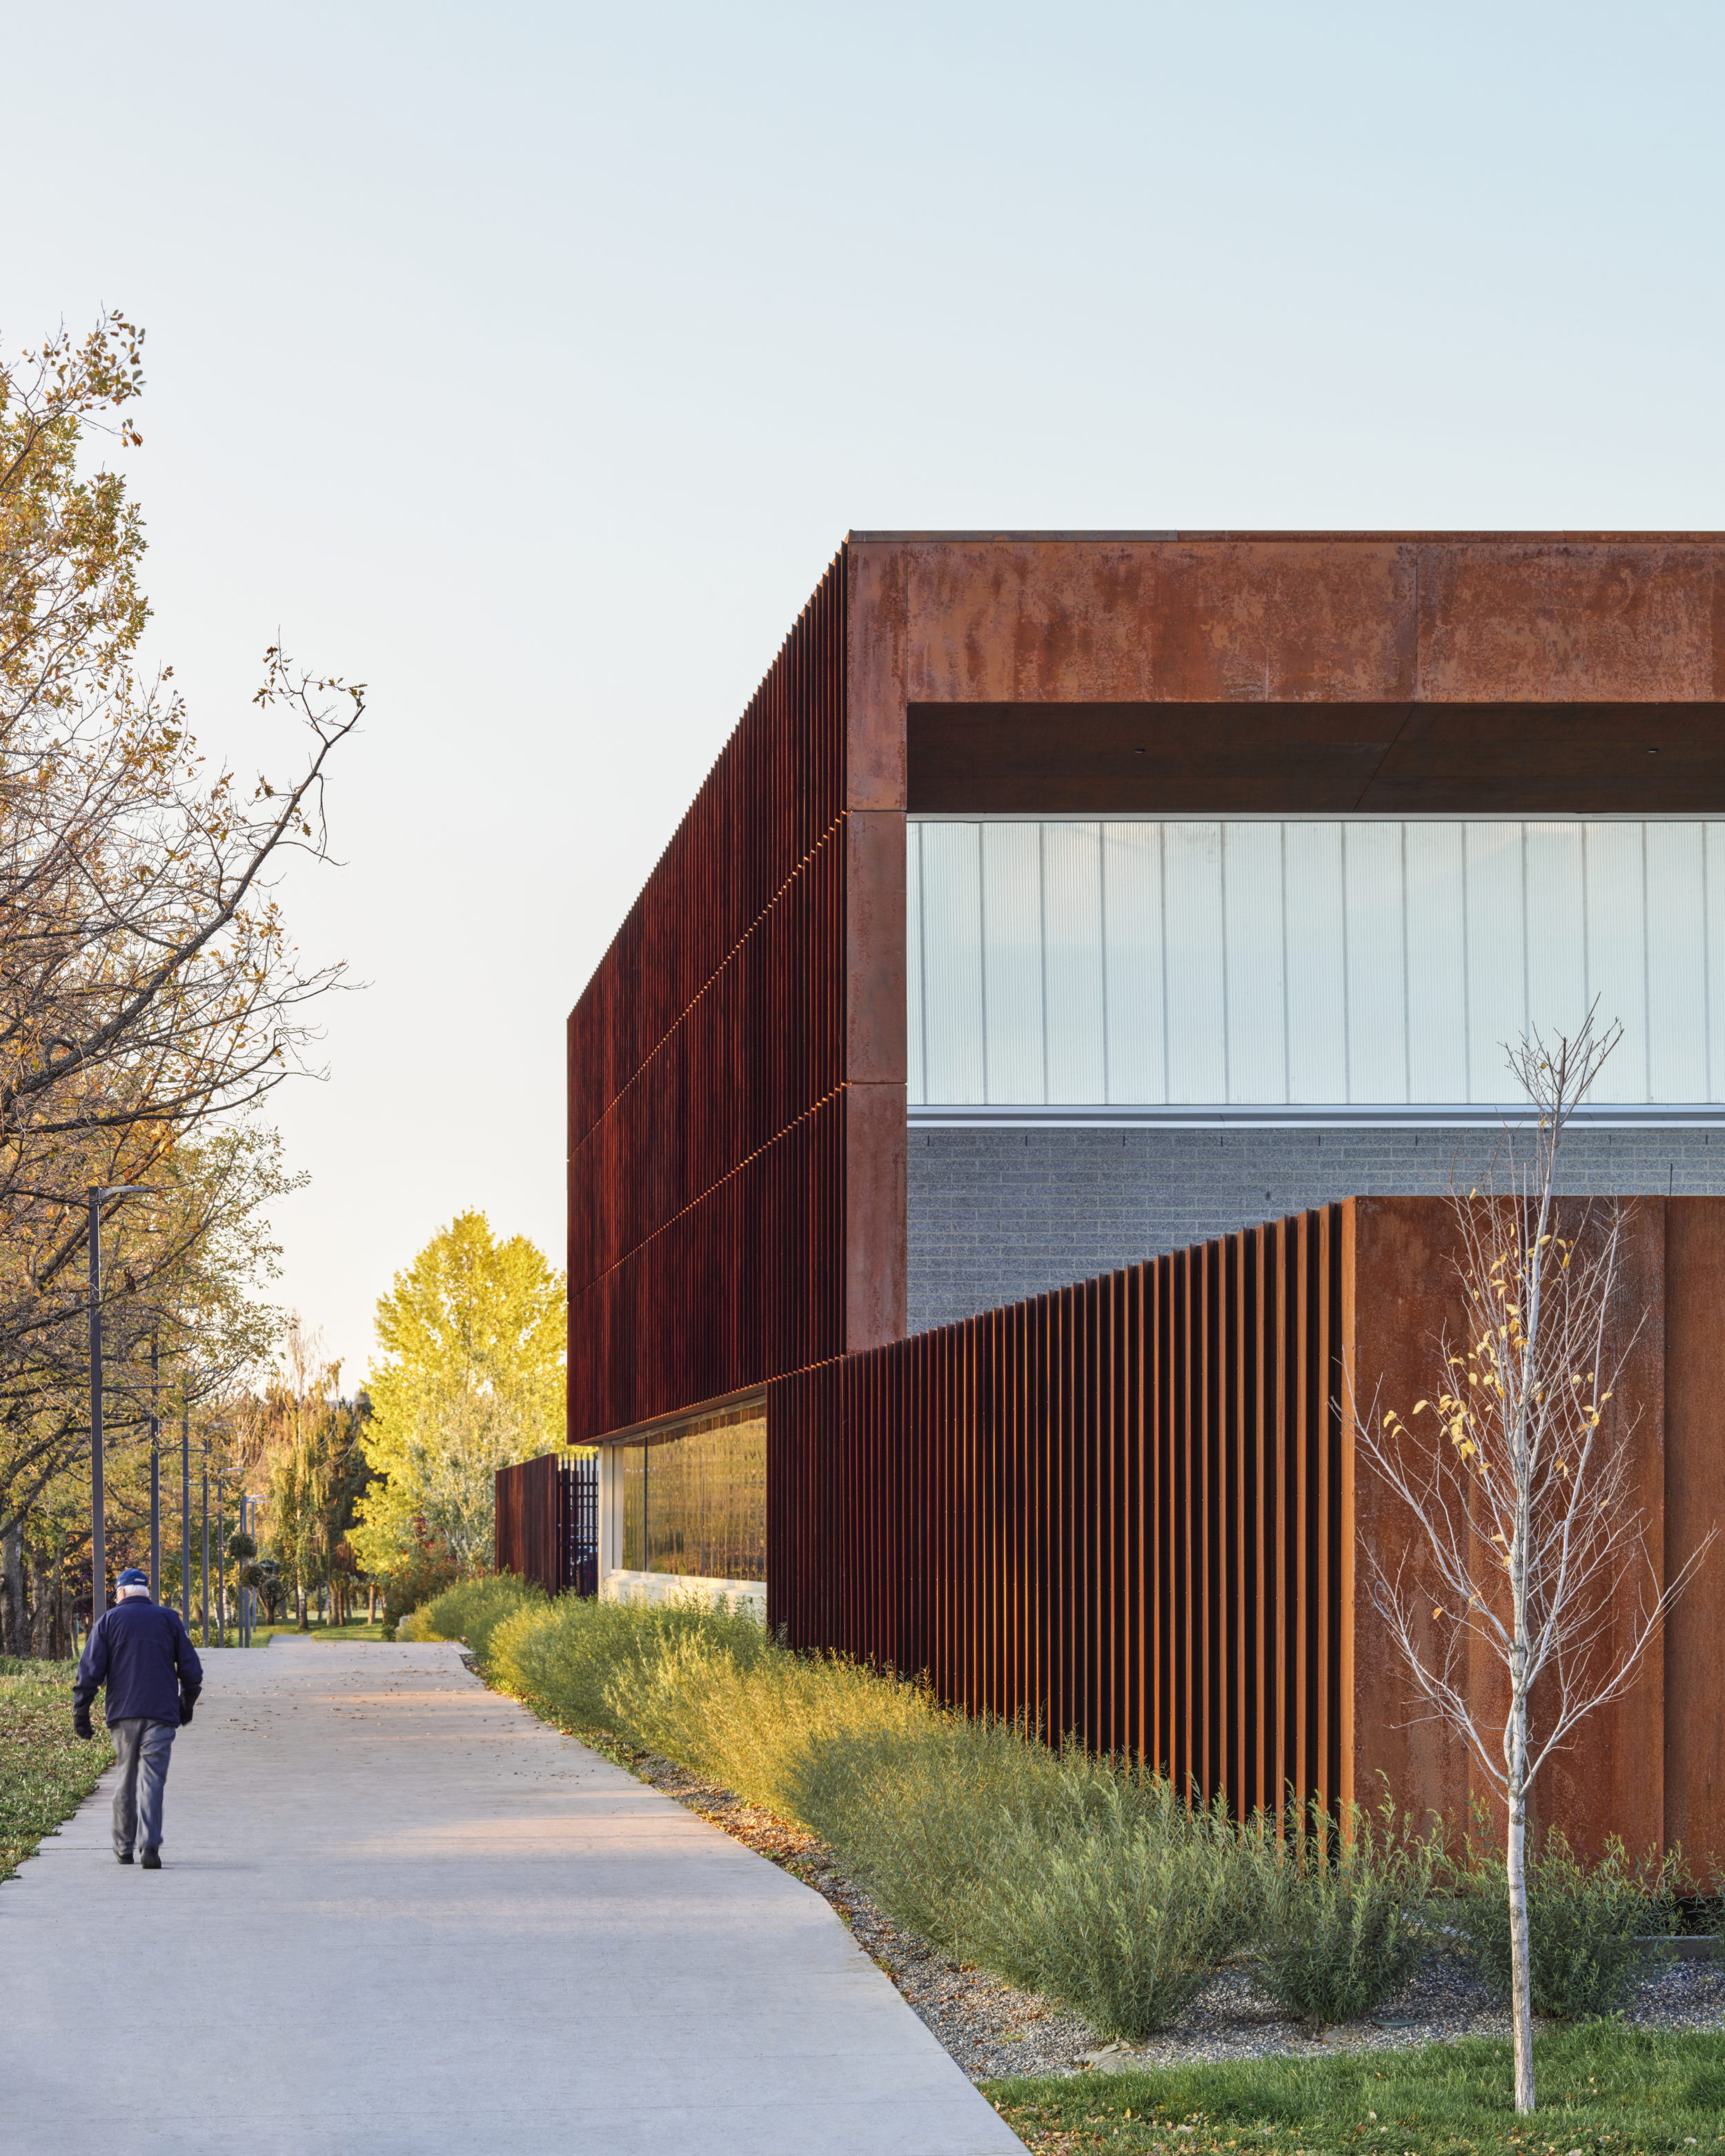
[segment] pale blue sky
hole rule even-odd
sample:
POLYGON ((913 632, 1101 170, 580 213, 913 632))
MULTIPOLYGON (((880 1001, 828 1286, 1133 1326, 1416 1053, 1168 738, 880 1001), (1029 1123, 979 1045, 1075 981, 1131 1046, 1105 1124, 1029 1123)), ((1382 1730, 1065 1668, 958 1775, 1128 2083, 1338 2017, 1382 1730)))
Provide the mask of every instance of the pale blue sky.
POLYGON ((1718 526, 1725 441, 1719 383, 1722 13, 1705 6, 1003 5, 264 8, 230 3, 11 11, 0 326, 11 346, 115 303, 148 324, 151 391, 132 472, 150 519, 157 654, 172 659, 208 738, 255 764, 246 698, 266 641, 372 684, 372 716, 332 794, 342 872, 294 875, 288 893, 303 944, 373 984, 329 1013, 330 1083, 278 1096, 280 1124, 313 1187, 281 1209, 286 1296, 360 1373, 376 1295, 439 1224, 467 1204, 562 1252, 564 1014, 848 526, 1718 526))

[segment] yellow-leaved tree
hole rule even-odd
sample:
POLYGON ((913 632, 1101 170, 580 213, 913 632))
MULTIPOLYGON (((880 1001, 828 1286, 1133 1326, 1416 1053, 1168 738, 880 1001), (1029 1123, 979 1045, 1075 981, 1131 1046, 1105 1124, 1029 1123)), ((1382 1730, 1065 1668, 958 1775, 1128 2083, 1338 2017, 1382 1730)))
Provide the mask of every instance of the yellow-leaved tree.
POLYGON ((496 1240, 484 1213, 460 1214, 426 1245, 377 1303, 377 1334, 385 1358, 369 1372, 367 1387, 372 1413, 364 1443, 375 1479, 358 1504, 358 1524, 350 1538, 361 1565, 376 1575, 404 1570, 429 1549, 444 1548, 464 1573, 486 1569, 493 1561, 494 1476, 497 1468, 542 1453, 563 1440, 566 1281, 524 1235, 496 1240))

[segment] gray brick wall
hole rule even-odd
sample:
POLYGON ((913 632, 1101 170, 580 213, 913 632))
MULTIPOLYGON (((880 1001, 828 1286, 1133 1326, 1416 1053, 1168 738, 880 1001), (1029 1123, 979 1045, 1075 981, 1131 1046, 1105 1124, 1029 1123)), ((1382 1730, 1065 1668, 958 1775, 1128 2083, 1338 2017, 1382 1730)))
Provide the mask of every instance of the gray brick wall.
MULTIPOLYGON (((1356 1194, 1443 1194, 1454 1174, 1471 1185, 1482 1178, 1502 1138, 1491 1130, 921 1131, 911 1128, 908 1149, 909 1313, 911 1330, 927 1329, 1262 1220, 1356 1194)), ((1567 1143, 1566 1181, 1570 1188, 1632 1194, 1725 1194, 1725 1127, 1719 1131, 1575 1132, 1567 1143)))

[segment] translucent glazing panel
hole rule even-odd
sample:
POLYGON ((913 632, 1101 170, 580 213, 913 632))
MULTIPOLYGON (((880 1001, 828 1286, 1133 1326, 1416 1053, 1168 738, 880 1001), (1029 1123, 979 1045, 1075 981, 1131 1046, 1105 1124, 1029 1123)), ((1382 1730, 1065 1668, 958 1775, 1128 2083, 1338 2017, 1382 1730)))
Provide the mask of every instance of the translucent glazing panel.
POLYGON ((1586 1010, 1584 862, 1581 827, 1572 822, 1538 822, 1525 825, 1527 1009, 1530 1021, 1543 1032, 1574 1033, 1586 1010))
POLYGON ((1398 824, 1349 823, 1343 828, 1348 1025, 1348 1100, 1353 1102, 1398 1103, 1407 1100, 1408 1057, 1404 906, 1403 828, 1398 824))
POLYGON ((1335 823, 1291 823, 1286 826, 1285 861, 1288 1100, 1295 1104, 1333 1104, 1347 1101, 1345 977, 1342 961, 1344 922, 1341 826, 1335 823))
POLYGON ((1223 853, 1226 944, 1228 1100, 1240 1102, 1279 1102, 1286 1100, 1287 1082, 1282 884, 1283 826, 1268 823, 1234 823, 1223 826, 1223 853))
POLYGON ((649 1441, 644 1447, 645 1563, 631 1568, 691 1577, 759 1580, 766 1578, 766 1427, 764 1415, 715 1417, 669 1439, 649 1441))
POLYGON ((1168 1100, 1177 1103, 1219 1102, 1226 1100, 1226 1024, 1221 826, 1214 823, 1181 823, 1165 825, 1165 961, 1168 1100))
POLYGON ((1700 824, 1659 824, 1646 827, 1648 1097, 1656 1101, 1692 1101, 1707 1098, 1707 991, 1703 830, 1700 824))
POLYGON ((1526 1025, 1526 967, 1522 827, 1518 824, 1468 823, 1465 827, 1466 931, 1468 985, 1469 1101, 1483 1104, 1505 1101, 1515 1096, 1507 1065, 1507 1045, 1518 1041, 1526 1025))
POLYGON ((981 929, 980 827, 977 824, 923 824, 922 896, 927 1098, 932 1102, 980 1102, 986 1100, 981 929))
POLYGON ((1107 1100, 1116 1103, 1158 1104, 1166 1100, 1162 923, 1162 828, 1159 824, 1116 823, 1102 828, 1105 977, 1107 1016, 1107 1100))
POLYGON ((1045 986, 1047 1014, 1046 1052, 1049 1099, 1075 1104, 1100 1104, 1106 1097, 1106 1015, 1104 993, 1101 827, 1096 824, 1048 823, 1042 827, 1045 937, 1045 986))
POLYGON ((1466 948, 1464 913, 1463 830, 1459 824, 1414 823, 1404 826, 1409 1101, 1461 1105, 1468 1099, 1466 948))
POLYGON ((1044 1049, 1044 929, 1040 825, 1004 823, 981 827, 982 918, 984 942, 984 994, 987 1101, 1003 1103, 1035 1103, 1046 1099, 1044 1049))
POLYGON ((1648 1099, 1645 990, 1646 954, 1644 829, 1640 824, 1594 823, 1584 826, 1586 870, 1587 988, 1588 999, 1599 998, 1600 1024, 1622 1023, 1625 1038, 1604 1069, 1591 1097, 1607 1105, 1640 1102, 1648 1099))
POLYGON ((1711 1102, 1725 1087, 1725 824, 1590 823, 1553 818, 1520 822, 1343 819, 919 824, 909 850, 911 1098, 942 1103, 1305 1106, 1507 1105, 1514 1097, 1505 1053, 1531 1021, 1550 1033, 1574 1028, 1592 997, 1626 1034, 1594 1096, 1602 1104, 1711 1102))
POLYGON ((924 1004, 921 894, 922 875, 921 858, 922 826, 911 823, 907 833, 906 947, 907 1027, 907 1099, 911 1105, 922 1104, 927 1098, 924 1060, 924 1004))

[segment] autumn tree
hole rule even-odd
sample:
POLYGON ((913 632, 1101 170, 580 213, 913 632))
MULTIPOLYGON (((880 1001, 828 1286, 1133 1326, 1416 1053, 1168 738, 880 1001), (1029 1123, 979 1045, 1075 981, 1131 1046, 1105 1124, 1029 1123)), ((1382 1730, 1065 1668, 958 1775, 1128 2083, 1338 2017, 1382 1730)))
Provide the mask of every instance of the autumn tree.
POLYGON ((563 1432, 566 1301, 563 1277, 526 1236, 496 1240, 483 1213, 461 1213, 426 1245, 377 1304, 377 1334, 384 1355, 367 1379, 373 1416, 366 1442, 377 1481, 362 1502, 353 1544, 367 1568, 384 1573, 409 1563, 429 1541, 444 1545, 464 1571, 485 1568, 493 1561, 494 1479, 497 1468, 538 1454, 561 1442, 563 1432))
POLYGON ((1378 1402, 1356 1419, 1361 1452, 1417 1523, 1414 1553, 1391 1568, 1371 1549, 1373 1599, 1420 1697, 1466 1744, 1504 1804, 1511 1928, 1516 2109, 1535 2108, 1526 1861, 1529 1794, 1542 1768, 1595 1711, 1624 1695, 1712 1536, 1667 1580, 1651 1558, 1631 1443, 1640 1411, 1621 1388, 1636 1328, 1620 1312, 1621 1219, 1615 1200, 1559 1200, 1561 1150, 1574 1113, 1621 1034, 1598 1029, 1591 1010, 1579 1033, 1548 1044, 1536 1032, 1510 1053, 1510 1067, 1535 1111, 1535 1128, 1490 1184, 1453 1199, 1465 1332, 1447 1332, 1435 1345, 1430 1394, 1401 1411, 1378 1402), (1494 1664, 1502 1671, 1503 1693, 1478 1685, 1478 1666, 1494 1664))
MULTIPOLYGON (((278 1136, 265 1126, 244 1122, 204 1130, 159 1163, 154 1204, 123 1213, 104 1234, 109 1290, 105 1313, 105 1394, 108 1460, 107 1516, 114 1562, 137 1561, 147 1545, 149 1440, 152 1409, 165 1425, 185 1410, 200 1419, 218 1409, 270 1356, 281 1315, 264 1298, 280 1267, 268 1213, 275 1201, 305 1181, 284 1171, 278 1136)), ((82 1303, 57 1327, 44 1331, 30 1358, 0 1367, 0 1643, 27 1637, 26 1595, 39 1604, 44 1590, 37 1574, 54 1577, 88 1552, 88 1331, 82 1303)))
MULTIPOLYGON (((169 670, 146 676, 138 651, 149 610, 139 582, 145 545, 138 509, 105 451, 140 446, 142 331, 111 313, 80 341, 63 332, 0 367, 0 1551, 61 1467, 87 1280, 82 1194, 90 1185, 140 1183, 173 1191, 194 1134, 256 1104, 288 1074, 309 1067, 313 1002, 339 981, 341 967, 304 965, 289 942, 276 886, 293 852, 327 858, 323 788, 329 757, 360 719, 362 690, 295 668, 277 645, 268 651, 256 704, 259 757, 281 755, 280 721, 288 719, 303 743, 285 779, 209 764, 199 751, 169 670)), ((117 1199, 107 1218, 121 1238, 156 1235, 151 1265, 112 1264, 114 1320, 124 1330, 127 1305, 161 1322, 140 1288, 172 1270, 176 1235, 119 1224, 140 1209, 117 1199)))

